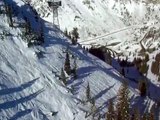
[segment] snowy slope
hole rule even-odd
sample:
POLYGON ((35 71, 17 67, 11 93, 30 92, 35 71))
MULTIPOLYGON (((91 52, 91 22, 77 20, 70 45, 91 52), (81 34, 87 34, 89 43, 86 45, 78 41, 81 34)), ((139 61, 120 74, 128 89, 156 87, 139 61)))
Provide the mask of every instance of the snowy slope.
MULTIPOLYGON (((62 0, 62 6, 58 8, 60 27, 63 31, 66 27, 70 32, 73 27, 78 27, 80 35, 79 43, 83 46, 89 47, 93 46, 104 46, 115 51, 120 55, 124 56, 128 56, 128 59, 132 61, 135 56, 140 56, 142 48, 141 43, 145 49, 152 50, 152 49, 159 50, 160 42, 160 34, 159 29, 160 25, 159 21, 160 21, 160 1, 138 0, 97 0, 77 0, 79 1, 73 0, 62 0)), ((31 5, 35 7, 40 16, 47 21, 52 22, 52 11, 49 7, 47 1, 49 0, 36 1, 38 0, 31 0, 31 5)), ((149 78, 153 77, 150 74, 149 78)))
MULTIPOLYGON (((77 1, 73 0, 62 0, 62 6, 58 8, 59 16, 58 16, 60 24, 61 29, 65 29, 66 28, 70 30, 74 27, 78 27, 80 32, 81 40, 85 40, 89 38, 93 38, 93 37, 106 34, 119 29, 125 28, 128 26, 141 25, 146 24, 151 22, 154 23, 158 22, 160 18, 159 17, 159 4, 147 3, 149 2, 141 1, 137 1, 139 2, 132 0, 127 1, 119 0, 120 1, 115 0, 111 1, 103 0, 95 1, 97 0, 81 0, 77 1)), ((52 11, 49 7, 47 3, 48 0, 36 1, 38 0, 33 0, 29 3, 34 6, 40 15, 46 20, 52 22, 52 11)), ((126 33, 120 33, 124 35, 126 33)))
MULTIPOLYGON (((122 79, 121 75, 110 66, 101 61, 97 58, 84 51, 78 46, 70 46, 69 49, 72 54, 77 57, 78 71, 78 79, 74 81, 72 78, 68 78, 68 89, 72 86, 76 88, 76 94, 71 94, 58 78, 57 75, 60 75, 60 71, 64 64, 65 54, 64 52, 70 44, 61 32, 61 31, 55 28, 53 30, 51 23, 45 22, 43 20, 45 29, 45 44, 42 46, 37 46, 30 48, 28 48, 25 42, 21 37, 22 31, 23 28, 18 27, 10 28, 8 25, 6 16, 2 14, 0 17, 0 33, 2 37, 0 41, 0 79, 1 77, 0 86, 0 93, 1 97, 0 102, 0 110, 1 108, 0 117, 1 120, 11 120, 15 119, 24 120, 66 120, 66 119, 70 120, 74 119, 79 120, 85 120, 85 111, 90 109, 88 105, 85 106, 79 103, 80 100, 85 100, 85 93, 86 87, 89 81, 91 88, 91 94, 96 100, 96 104, 100 109, 103 115, 106 111, 107 101, 110 99, 115 99, 118 90, 121 83, 122 79), (44 57, 39 59, 35 54, 39 51, 43 51, 44 57), (58 112, 56 116, 51 116, 51 111, 58 112), (8 32, 6 35, 6 31, 8 32)), ((21 12, 32 17, 29 9, 25 9, 28 7, 20 0, 10 1, 13 2, 16 8, 19 12, 18 17, 14 15, 14 24, 15 26, 22 22, 21 16, 21 12)), ((90 116, 86 119, 92 119, 90 116)), ((71 61, 73 64, 73 59, 71 61)))
MULTIPOLYGON (((86 88, 89 82, 90 83, 91 95, 96 101, 96 106, 98 109, 100 114, 103 116, 107 110, 108 100, 111 99, 116 100, 117 93, 124 78, 113 68, 82 49, 80 45, 72 46, 69 41, 58 28, 54 27, 54 29, 51 21, 39 20, 44 23, 45 43, 43 46, 36 46, 28 48, 26 43, 21 36, 23 29, 19 27, 10 28, 8 25, 6 16, 2 14, 0 17, 0 33, 1 37, 0 44, 0 96, 1 94, 0 103, 0 119, 5 120, 12 120, 16 119, 23 120, 74 120, 92 120, 91 116, 85 118, 86 112, 90 112, 90 105, 81 103, 86 100, 86 88), (61 69, 64 65, 65 57, 67 47, 69 49, 72 66, 74 61, 72 54, 77 58, 78 74, 78 79, 74 80, 69 76, 67 86, 64 86, 58 77, 60 74, 61 69), (35 55, 39 51, 43 52, 43 57, 39 58, 35 55), (52 111, 59 112, 54 116, 51 115, 52 111), (72 94, 69 90, 74 88, 74 92, 72 94)), ((18 24, 23 22, 22 17, 22 13, 30 17, 33 25, 37 27, 38 25, 33 18, 33 14, 25 3, 20 0, 15 0, 11 1, 7 1, 13 4, 19 12, 18 16, 14 16, 14 25, 18 26, 18 24)), ((132 106, 140 105, 143 112, 152 106, 153 100, 147 98, 141 99, 136 90, 137 86, 134 82, 130 82, 129 86, 131 93, 130 92, 132 106)), ((65 4, 64 9, 72 11, 62 17, 71 18, 68 14, 75 16, 72 9, 76 9, 76 8, 88 11, 85 15, 84 12, 82 18, 87 18, 91 11, 86 6, 75 1, 63 1, 65 4), (72 7, 67 5, 72 3, 72 7), (75 3, 78 6, 73 7, 75 3)), ((92 26, 89 29, 95 31, 102 28, 106 28, 103 23, 100 22, 100 27, 95 29, 95 22, 104 18, 97 17, 97 20, 91 17, 91 21, 91 25, 87 25, 90 20, 85 20, 85 22, 77 25, 84 26, 83 30, 87 28, 85 27, 92 26)), ((112 14, 106 13, 102 7, 102 11, 96 10, 95 14, 99 16, 101 13, 106 14, 106 19, 112 14)), ((125 27, 124 23, 116 17, 115 20, 120 23, 117 28, 125 27)), ((103 4, 101 2, 95 1, 98 9, 103 4)), ((116 22, 112 26, 108 26, 108 30, 114 29, 116 22)), ((40 1, 33 1, 38 10, 38 4, 40 1)), ((71 21, 65 22, 66 27, 70 25, 71 21)), ((46 4, 43 0, 42 2, 44 6, 46 4)), ((40 14, 44 14, 42 10, 40 14)), ((51 20, 48 16, 47 20, 51 20)), ((88 36, 87 31, 85 36, 88 36)), ((114 22, 112 19, 110 22, 114 22)))
MULTIPOLYGON (((75 27, 79 28, 80 37, 79 41, 82 46, 90 47, 93 46, 100 46, 102 45, 115 51, 121 55, 128 56, 132 61, 134 56, 138 56, 141 49, 141 41, 144 48, 149 49, 154 49, 152 48, 158 49, 158 46, 160 46, 160 40, 159 36, 160 36, 159 30, 160 22, 159 24, 160 18, 159 12, 160 10, 160 5, 159 1, 155 2, 146 0, 141 1, 133 0, 125 1, 127 0, 97 0, 99 1, 93 0, 78 0, 80 1, 72 0, 62 0, 62 6, 58 8, 59 17, 58 15, 60 27, 63 30, 67 28, 69 32, 75 27), (151 34, 151 37, 145 39, 146 34, 154 33, 155 30, 155 36, 151 34)), ((47 1, 49 0, 36 1, 38 0, 33 0, 29 3, 35 7, 40 16, 47 21, 52 22, 52 11, 49 7, 47 1)))

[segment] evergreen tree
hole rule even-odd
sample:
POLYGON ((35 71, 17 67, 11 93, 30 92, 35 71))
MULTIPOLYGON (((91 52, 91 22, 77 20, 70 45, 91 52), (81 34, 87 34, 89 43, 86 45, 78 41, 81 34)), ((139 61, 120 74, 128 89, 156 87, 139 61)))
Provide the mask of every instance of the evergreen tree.
POLYGON ((141 120, 148 120, 148 114, 147 113, 143 113, 145 114, 143 115, 141 120))
POLYGON ((89 83, 88 83, 86 91, 86 95, 87 101, 90 101, 91 97, 90 92, 90 87, 89 83))
POLYGON ((96 120, 101 120, 102 117, 100 113, 99 112, 98 119, 96 120))
POLYGON ((149 66, 147 64, 145 61, 143 61, 140 66, 139 72, 144 75, 146 76, 148 71, 149 66))
POLYGON ((133 114, 131 118, 131 120, 140 120, 140 116, 139 111, 138 109, 135 109, 133 114))
POLYGON ((95 106, 95 98, 92 98, 91 101, 92 106, 95 106))
POLYGON ((74 67, 72 71, 74 79, 77 79, 77 68, 76 57, 74 60, 74 67))
POLYGON ((26 26, 26 33, 30 34, 31 32, 31 24, 28 18, 26 22, 27 23, 26 26))
POLYGON ((73 46, 74 45, 78 44, 77 43, 77 41, 79 37, 78 28, 73 28, 72 34, 72 38, 71 38, 73 46))
POLYGON ((60 78, 65 85, 67 84, 65 83, 67 83, 65 74, 63 69, 62 67, 61 72, 60 78))
POLYGON ((69 76, 71 73, 70 60, 68 51, 67 50, 65 62, 64 69, 69 76))
POLYGON ((14 27, 13 26, 12 13, 12 9, 11 6, 7 5, 7 13, 9 25, 10 27, 14 27))
POLYGON ((149 119, 147 120, 155 120, 154 111, 150 111, 149 115, 149 119))
POLYGON ((30 22, 28 18, 24 16, 25 24, 24 28, 25 26, 25 35, 29 35, 31 32, 31 26, 30 22))
POLYGON ((110 66, 112 63, 112 58, 111 53, 108 49, 105 54, 105 62, 107 62, 110 66))
POLYGON ((64 31, 64 34, 67 38, 68 36, 68 30, 66 28, 64 31))
POLYGON ((91 108, 91 113, 93 114, 93 118, 94 117, 97 109, 95 104, 95 100, 94 97, 91 101, 91 105, 92 103, 91 108))
POLYGON ((114 120, 114 110, 113 101, 111 99, 109 102, 108 110, 106 114, 106 120, 114 120))
POLYGON ((125 73, 124 66, 121 70, 121 74, 125 77, 125 73))
POLYGON ((42 45, 40 44, 44 43, 44 31, 42 23, 40 24, 41 26, 40 27, 40 31, 39 35, 38 40, 39 43, 37 44, 42 45))
POLYGON ((68 38, 71 39, 72 38, 71 33, 70 31, 68 34, 68 38))
POLYGON ((7 4, 5 0, 3 0, 5 11, 6 15, 7 13, 8 10, 7 9, 7 4))
POLYGON ((144 61, 147 62, 149 61, 149 55, 147 54, 145 54, 145 58, 144 61))
POLYGON ((126 82, 123 82, 122 86, 120 88, 118 96, 117 109, 117 116, 118 120, 129 120, 129 93, 128 86, 126 82))
POLYGON ((145 96, 147 92, 147 84, 145 80, 139 80, 138 89, 139 87, 140 96, 145 96))

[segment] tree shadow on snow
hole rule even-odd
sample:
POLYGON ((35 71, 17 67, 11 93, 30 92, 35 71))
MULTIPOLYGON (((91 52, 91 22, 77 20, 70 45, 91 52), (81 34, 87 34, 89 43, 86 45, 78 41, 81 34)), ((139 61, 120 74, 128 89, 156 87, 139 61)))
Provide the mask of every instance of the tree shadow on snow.
POLYGON ((8 101, 0 104, 0 110, 2 110, 3 108, 3 110, 15 107, 19 104, 21 104, 29 101, 35 98, 41 93, 45 90, 42 89, 40 90, 39 90, 36 92, 24 97, 22 97, 18 99, 12 101, 8 101))
POLYGON ((106 110, 103 109, 108 108, 109 102, 110 100, 114 101, 116 98, 116 96, 115 96, 111 98, 105 102, 100 106, 98 107, 95 113, 96 115, 100 114, 101 116, 101 118, 105 118, 106 116, 106 110))
POLYGON ((85 81, 82 81, 83 78, 84 78, 90 75, 96 68, 97 67, 92 66, 88 66, 86 67, 82 67, 77 69, 78 79, 80 79, 81 81, 77 80, 71 79, 67 81, 67 85, 69 85, 73 83, 74 82, 76 82, 74 85, 75 86, 77 86, 83 83, 85 81), (77 82, 77 81, 78 81, 79 82, 77 82))
POLYGON ((77 71, 79 76, 80 76, 87 73, 91 73, 97 68, 94 66, 86 66, 88 67, 84 67, 78 68, 78 70, 77 71))
POLYGON ((98 99, 102 97, 103 95, 107 93, 107 91, 108 91, 113 88, 115 84, 103 90, 93 97, 93 99, 97 100, 98 99))
POLYGON ((145 113, 146 112, 148 112, 148 106, 149 108, 148 103, 149 102, 144 100, 146 100, 146 97, 136 96, 138 97, 133 98, 134 101, 132 105, 131 103, 131 109, 132 107, 131 111, 133 114, 134 110, 134 109, 138 109, 138 111, 139 111, 141 115, 145 113))
POLYGON ((22 91, 27 88, 32 86, 37 80, 38 79, 40 78, 35 78, 37 79, 33 79, 33 80, 23 84, 18 87, 13 88, 9 88, 1 89, 0 92, 0 96, 8 94, 13 94, 13 93, 22 91))
POLYGON ((17 119, 22 117, 32 112, 32 109, 28 109, 20 111, 19 112, 12 116, 9 120, 17 120, 17 119))

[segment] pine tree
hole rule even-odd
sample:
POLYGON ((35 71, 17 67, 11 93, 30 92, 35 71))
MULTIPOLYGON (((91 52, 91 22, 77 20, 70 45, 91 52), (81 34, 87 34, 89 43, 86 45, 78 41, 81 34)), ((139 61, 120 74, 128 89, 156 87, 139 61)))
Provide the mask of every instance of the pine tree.
POLYGON ((135 109, 133 114, 131 118, 131 120, 140 120, 140 116, 139 111, 138 109, 135 109))
POLYGON ((117 116, 118 120, 129 120, 129 93, 128 86, 126 82, 123 82, 122 86, 120 88, 118 97, 117 108, 117 116))
POLYGON ((14 27, 13 26, 12 13, 12 9, 11 6, 7 5, 7 13, 9 25, 10 27, 14 27))
POLYGON ((39 25, 41 25, 40 28, 40 33, 38 41, 40 42, 40 44, 44 43, 44 29, 42 23, 39 25))
POLYGON ((24 16, 25 24, 25 35, 27 35, 31 33, 31 26, 30 22, 28 18, 24 16))
POLYGON ((141 64, 140 69, 139 68, 140 73, 146 76, 148 71, 149 65, 148 67, 147 62, 143 61, 141 64))
POLYGON ((146 95, 147 91, 147 84, 145 80, 139 80, 138 89, 139 87, 140 94, 142 97, 146 95))
POLYGON ((92 103, 91 108, 91 112, 93 115, 94 118, 97 108, 95 104, 95 100, 94 97, 91 101, 91 105, 92 103))
POLYGON ((111 99, 109 102, 108 110, 106 114, 106 120, 114 120, 114 110, 113 101, 111 99))
POLYGON ((150 111, 149 115, 149 119, 147 120, 155 120, 154 111, 150 111))
POLYGON ((100 113, 99 112, 98 119, 96 120, 101 120, 102 117, 100 113))
POLYGON ((5 0, 3 0, 5 11, 6 15, 7 13, 8 10, 7 9, 7 4, 5 0))
POLYGON ((145 54, 145 58, 144 61, 147 62, 149 61, 149 55, 147 54, 145 54))
POLYGON ((64 34, 67 38, 68 36, 68 30, 66 28, 64 31, 64 34))
POLYGON ((121 74, 125 77, 125 73, 124 66, 121 70, 121 74))
POLYGON ((107 50, 105 54, 105 60, 110 66, 112 63, 112 58, 111 54, 109 50, 107 50))
POLYGON ((70 31, 68 34, 68 38, 71 39, 72 38, 71 33, 70 31))
POLYGON ((76 59, 74 59, 74 67, 72 71, 74 79, 77 79, 77 66, 76 59))
POLYGON ((73 46, 74 45, 78 44, 77 43, 77 41, 79 37, 78 28, 73 28, 72 34, 72 38, 71 38, 73 46))
POLYGON ((65 62, 64 69, 69 76, 71 73, 70 60, 68 51, 67 50, 65 62))
POLYGON ((67 84, 65 83, 67 83, 65 74, 63 69, 62 67, 61 72, 60 78, 65 85, 67 84))
POLYGON ((86 91, 86 95, 87 101, 90 101, 91 97, 90 92, 90 87, 89 83, 88 83, 86 91))
POLYGON ((148 120, 148 114, 147 113, 143 113, 145 114, 143 115, 141 120, 148 120))

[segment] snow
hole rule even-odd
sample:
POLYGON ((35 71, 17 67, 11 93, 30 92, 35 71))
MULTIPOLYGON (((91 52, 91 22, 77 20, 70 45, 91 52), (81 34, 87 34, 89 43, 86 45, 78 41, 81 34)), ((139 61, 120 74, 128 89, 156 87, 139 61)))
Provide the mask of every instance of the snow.
MULTIPOLYGON (((41 47, 39 46, 31 48, 27 47, 25 42, 20 38, 21 30, 23 28, 12 28, 8 27, 7 20, 6 16, 1 15, 1 33, 5 28, 10 34, 10 36, 5 36, 5 39, 0 41, 0 60, 1 58, 0 67, 0 73, 1 79, 0 88, 1 98, 0 109, 1 107, 0 119, 6 120, 11 119, 22 119, 26 120, 31 119, 37 120, 44 119, 42 120, 55 119, 59 120, 74 119, 84 119, 85 113, 78 108, 76 98, 80 99, 85 96, 86 83, 90 82, 93 96, 105 88, 112 86, 114 83, 116 87, 110 88, 112 90, 109 91, 110 95, 103 93, 101 101, 106 101, 111 97, 116 95, 116 91, 120 85, 120 82, 116 78, 112 78, 107 72, 103 71, 112 67, 106 66, 103 62, 92 56, 88 53, 84 54, 82 49, 78 46, 69 48, 74 55, 78 57, 78 70, 79 76, 77 80, 73 81, 72 86, 77 85, 80 89, 77 95, 73 96, 72 94, 67 92, 67 90, 54 74, 55 73, 60 75, 60 70, 63 66, 64 62, 65 54, 64 52, 69 44, 66 39, 61 32, 53 29, 51 23, 45 22, 45 32, 46 44, 41 47), (44 51, 44 57, 39 59, 35 55, 36 51, 44 51), (51 116, 51 111, 58 112, 56 116, 51 116), (87 69, 86 73, 82 69, 87 69), (105 80, 107 77, 110 81, 105 80), (98 83, 99 85, 93 89, 98 83), (89 73, 90 71, 90 75, 86 75, 89 73), (84 83, 78 83, 84 81, 84 83)), ((23 4, 18 1, 17 8, 21 9, 26 14, 28 14, 26 10, 20 8, 23 8, 23 4)), ((101 104, 103 102, 98 101, 97 103, 101 104)), ((23 22, 21 21, 14 21, 17 22, 23 22)))
MULTIPOLYGON (((96 101, 96 107, 99 108, 100 114, 104 115, 107 110, 108 100, 112 99, 116 102, 116 98, 121 82, 125 79, 115 69, 82 49, 79 45, 73 47, 69 41, 57 27, 52 25, 52 15, 46 15, 50 12, 45 0, 42 1, 32 0, 31 3, 38 11, 41 15, 40 21, 44 24, 45 40, 45 44, 41 46, 35 46, 28 48, 25 41, 21 38, 20 34, 22 34, 23 28, 16 27, 12 28, 8 27, 7 18, 5 15, 0 15, 0 34, 3 34, 4 29, 10 33, 10 36, 5 36, 4 40, 0 39, 0 96, 1 94, 0 103, 0 119, 5 120, 11 120, 15 119, 24 120, 74 120, 92 120, 92 117, 85 118, 86 113, 83 111, 90 110, 90 105, 84 105, 80 102, 86 99, 86 88, 89 82, 91 90, 91 95, 96 101), (77 59, 77 65, 78 79, 75 80, 71 77, 68 78, 67 86, 64 86, 58 77, 60 74, 61 69, 64 65, 65 57, 65 52, 68 47, 70 53, 74 55, 77 59), (44 57, 38 58, 35 53, 42 50, 44 57), (75 90, 73 94, 69 91, 73 87, 75 90), (52 116, 52 112, 57 112, 56 116, 52 116)), ((92 39, 95 33, 97 37, 100 36, 107 35, 111 33, 116 33, 113 37, 114 41, 112 42, 108 37, 102 41, 94 41, 100 44, 111 44, 115 42, 122 42, 114 47, 111 47, 114 49, 121 48, 120 51, 125 51, 125 47, 130 43, 129 39, 133 36, 129 34, 136 32, 138 35, 139 27, 142 25, 140 20, 136 25, 138 20, 130 26, 126 26, 122 20, 123 17, 118 9, 122 4, 111 1, 91 1, 90 7, 82 2, 82 0, 77 1, 66 0, 68 1, 62 0, 62 6, 59 10, 60 29, 64 30, 66 28, 70 30, 76 26, 80 28, 81 40, 92 39), (75 16, 80 16, 74 20, 75 16), (115 9, 111 8, 115 5, 115 9), (128 36, 125 39, 124 36, 128 36)), ((29 17, 32 23, 33 29, 39 28, 39 24, 35 20, 32 12, 29 6, 25 4, 22 0, 14 0, 12 1, 8 0, 8 2, 13 3, 19 12, 18 17, 14 16, 15 24, 22 23, 22 13, 29 17)), ((144 109, 150 108, 153 103, 152 99, 149 98, 141 99, 137 92, 135 83, 131 82, 129 87, 132 100, 136 99, 138 101, 132 101, 133 106, 145 103, 148 105, 143 105, 144 109)), ((130 51, 139 48, 136 41, 132 43, 134 47, 130 47, 130 51)), ((132 8, 130 13, 134 13, 137 4, 131 4, 132 8)), ((140 11, 143 12, 144 8, 143 4, 140 4, 140 11)), ((72 67, 74 59, 70 55, 72 67)), ((130 8, 130 4, 128 4, 127 8, 130 8)), ((139 13, 140 17, 143 13, 139 13)), ((143 36, 139 35, 139 39, 143 36)))

